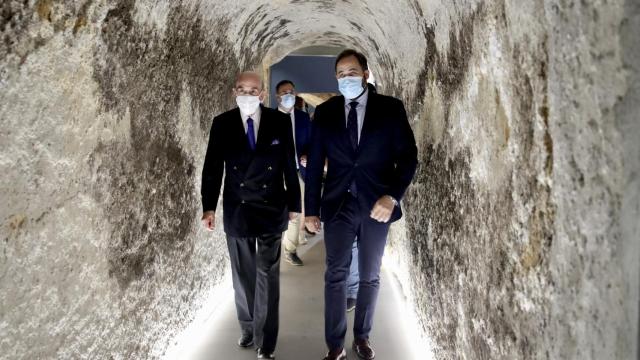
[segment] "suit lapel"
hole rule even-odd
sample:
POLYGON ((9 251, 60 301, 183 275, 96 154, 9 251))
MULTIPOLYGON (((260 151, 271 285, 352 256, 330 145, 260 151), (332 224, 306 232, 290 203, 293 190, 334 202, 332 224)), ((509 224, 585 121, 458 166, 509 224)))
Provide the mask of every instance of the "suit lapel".
POLYGON ((369 139, 371 134, 376 128, 377 118, 376 94, 372 92, 369 92, 363 123, 363 127, 360 135, 360 139, 358 149, 359 150, 364 146, 369 139))
POLYGON ((336 109, 334 110, 337 114, 336 119, 334 126, 337 137, 340 139, 339 143, 343 145, 343 147, 349 154, 352 158, 356 154, 351 145, 347 128, 346 109, 345 100, 343 96, 340 96, 340 101, 337 101, 336 109))
POLYGON ((270 146, 272 138, 271 134, 272 130, 271 122, 272 120, 267 112, 266 112, 264 106, 261 110, 260 124, 258 130, 256 145, 256 152, 260 149, 264 149, 266 146, 270 146))
POLYGON ((237 139, 238 143, 243 145, 241 148, 245 151, 250 151, 249 146, 247 135, 245 131, 243 122, 240 111, 237 107, 234 111, 233 116, 234 119, 231 123, 231 130, 230 139, 237 139))

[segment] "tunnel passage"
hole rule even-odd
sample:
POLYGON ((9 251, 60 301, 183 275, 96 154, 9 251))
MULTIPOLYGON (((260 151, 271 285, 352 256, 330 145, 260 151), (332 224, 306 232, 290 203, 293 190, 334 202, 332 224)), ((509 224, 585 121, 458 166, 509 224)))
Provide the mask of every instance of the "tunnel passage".
POLYGON ((630 0, 593 3, 554 0, 522 2, 517 0, 289 1, 140 0, 32 1, 7 0, 0 6, 0 114, 2 231, 0 353, 9 358, 159 358, 227 271, 222 231, 210 236, 199 230, 199 178, 211 117, 233 105, 229 90, 236 72, 251 68, 263 71, 295 49, 315 45, 355 47, 368 55, 381 92, 404 100, 420 149, 420 169, 403 203, 407 217, 392 228, 387 256, 397 262, 405 290, 415 307, 424 331, 433 341, 437 359, 548 358, 629 359, 637 355, 639 270, 638 179, 638 43, 628 34, 640 33, 639 6, 630 0))

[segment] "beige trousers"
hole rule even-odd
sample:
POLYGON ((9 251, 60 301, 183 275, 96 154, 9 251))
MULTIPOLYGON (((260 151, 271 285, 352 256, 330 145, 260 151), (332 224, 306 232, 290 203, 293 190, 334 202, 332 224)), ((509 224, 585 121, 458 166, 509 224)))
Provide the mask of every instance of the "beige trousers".
POLYGON ((285 232, 283 239, 284 250, 291 253, 295 252, 302 241, 303 243, 305 234, 304 229, 304 183, 299 175, 299 179, 301 194, 301 206, 302 212, 293 220, 289 221, 287 230, 285 232))

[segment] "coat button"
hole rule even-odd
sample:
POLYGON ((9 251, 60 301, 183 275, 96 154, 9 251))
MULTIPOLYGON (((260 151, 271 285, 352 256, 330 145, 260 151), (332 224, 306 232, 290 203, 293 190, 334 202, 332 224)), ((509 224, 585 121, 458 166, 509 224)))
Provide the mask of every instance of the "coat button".
POLYGON ((267 186, 266 184, 262 186, 264 187, 262 188, 265 188, 266 190, 267 186))
POLYGON ((245 204, 245 200, 241 200, 241 203, 244 204, 245 204))
POLYGON ((240 187, 244 187, 246 185, 244 183, 240 183, 240 187))
POLYGON ((271 165, 270 167, 269 165, 268 170, 270 170, 271 172, 272 168, 271 165))
POLYGON ((237 170, 237 166, 233 166, 233 169, 236 170, 237 170))

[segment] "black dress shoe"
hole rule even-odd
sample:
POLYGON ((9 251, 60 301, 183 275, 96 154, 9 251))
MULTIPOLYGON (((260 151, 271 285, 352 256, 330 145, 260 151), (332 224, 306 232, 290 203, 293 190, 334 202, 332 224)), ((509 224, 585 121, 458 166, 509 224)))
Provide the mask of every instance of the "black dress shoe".
POLYGON ((329 351, 329 353, 325 356, 323 360, 347 360, 347 356, 346 352, 343 348, 342 350, 336 351, 329 351))
POLYGON ((368 339, 356 339, 353 343, 353 349, 354 351, 360 359, 371 360, 375 358, 375 352, 371 347, 368 339))
POLYGON ((296 252, 289 252, 285 251, 284 257, 286 261, 295 266, 303 266, 303 262, 302 261, 298 256, 296 252))
POLYGON ((240 335, 242 336, 238 339, 238 346, 242 347, 243 348, 248 348, 254 345, 253 339, 253 335, 249 333, 245 334, 240 335))
POLYGON ((347 312, 350 312, 354 310, 356 306, 356 299, 352 298, 347 298, 347 312))
POLYGON ((260 348, 258 348, 257 353, 257 358, 260 359, 275 359, 274 353, 265 351, 260 348))

